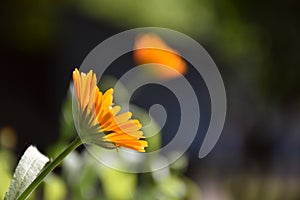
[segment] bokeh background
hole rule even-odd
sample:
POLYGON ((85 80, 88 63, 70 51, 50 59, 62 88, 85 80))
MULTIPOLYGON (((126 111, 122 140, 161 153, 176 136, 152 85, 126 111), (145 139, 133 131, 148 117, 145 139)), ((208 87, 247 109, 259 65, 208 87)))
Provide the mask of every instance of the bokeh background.
MULTIPOLYGON (((71 140, 75 133, 72 121, 70 98, 68 93, 73 69, 79 66, 87 54, 100 42, 117 33, 132 28, 150 26, 169 28, 185 33, 196 40, 207 50, 218 66, 223 78, 228 98, 228 109, 226 123, 219 141, 211 153, 205 159, 198 159, 197 155, 206 125, 199 132, 196 140, 177 167, 170 168, 172 178, 166 182, 157 179, 155 174, 130 175, 104 169, 94 169, 97 179, 89 168, 94 164, 86 156, 83 148, 52 175, 32 198, 43 199, 141 199, 139 195, 148 194, 148 199, 191 199, 220 200, 261 199, 265 200, 282 199, 300 199, 300 102, 300 71, 299 40, 300 30, 300 5, 298 1, 292 0, 277 2, 223 0, 218 1, 178 0, 161 0, 144 1, 124 0, 120 1, 98 0, 58 1, 42 0, 38 1, 30 0, 24 2, 13 0, 0 2, 0 19, 1 23, 0 42, 1 73, 0 84, 1 95, 0 102, 0 164, 1 193, 5 192, 18 159, 30 144, 36 145, 42 152, 53 156, 71 140), (77 170, 86 172, 76 180, 70 179, 77 170), (129 181, 118 187, 111 186, 122 179, 129 181), (58 192, 57 197, 53 197, 54 191, 58 192), (87 163, 78 167, 81 162, 87 163), (184 192, 177 188, 185 188, 184 192)), ((149 85, 142 88, 136 98, 136 104, 147 110, 152 102, 167 105, 170 116, 176 116, 178 109, 172 95, 167 92, 165 97, 155 97, 155 92, 164 89, 149 85)), ((133 57, 129 55, 114 64, 107 74, 117 79, 134 65, 133 57)), ((173 124, 178 118, 170 117, 163 128, 161 140, 162 145, 168 142, 170 134, 176 130, 173 124)), ((200 75, 190 66, 185 77, 196 85, 200 75)), ((203 100, 204 124, 209 118, 209 100, 203 100)), ((204 84, 196 89, 199 98, 208 99, 204 84)))

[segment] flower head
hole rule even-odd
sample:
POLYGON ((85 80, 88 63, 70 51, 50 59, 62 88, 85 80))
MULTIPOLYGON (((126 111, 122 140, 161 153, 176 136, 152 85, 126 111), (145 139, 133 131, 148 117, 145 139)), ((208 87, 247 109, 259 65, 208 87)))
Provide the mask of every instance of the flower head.
POLYGON ((147 141, 143 140, 144 136, 141 130, 142 126, 139 121, 135 119, 131 119, 133 113, 129 112, 119 114, 121 107, 119 106, 113 106, 113 89, 109 89, 103 94, 97 86, 96 76, 91 69, 88 74, 86 74, 75 69, 73 73, 74 89, 78 106, 78 110, 76 119, 81 137, 85 143, 97 144, 108 148, 123 147, 129 148, 141 152, 145 152, 144 148, 148 145, 147 141))

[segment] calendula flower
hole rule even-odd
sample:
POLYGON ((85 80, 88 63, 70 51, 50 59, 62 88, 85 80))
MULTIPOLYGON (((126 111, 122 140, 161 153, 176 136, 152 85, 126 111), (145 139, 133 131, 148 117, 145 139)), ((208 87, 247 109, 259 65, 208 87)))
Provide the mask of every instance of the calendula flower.
POLYGON ((139 121, 135 119, 131 119, 133 113, 129 112, 119 114, 121 107, 113 105, 113 89, 109 89, 103 94, 97 86, 97 81, 96 76, 91 69, 88 74, 86 74, 75 69, 73 73, 74 89, 78 106, 78 111, 76 114, 77 126, 83 142, 90 144, 95 144, 103 146, 107 148, 125 147, 131 149, 141 152, 145 152, 145 147, 147 147, 147 141, 143 140, 144 136, 141 130, 142 126, 139 121))
POLYGON ((178 52, 173 49, 164 42, 159 36, 155 34, 150 33, 148 34, 143 34, 136 38, 135 45, 136 50, 134 52, 134 58, 136 63, 141 64, 146 64, 150 63, 154 65, 152 72, 157 76, 164 79, 176 78, 181 74, 185 74, 187 70, 187 66, 184 60, 179 56, 178 52), (155 63, 164 65, 178 72, 178 73, 171 70, 167 71, 166 70, 162 70, 162 66, 158 65, 155 65, 155 63))

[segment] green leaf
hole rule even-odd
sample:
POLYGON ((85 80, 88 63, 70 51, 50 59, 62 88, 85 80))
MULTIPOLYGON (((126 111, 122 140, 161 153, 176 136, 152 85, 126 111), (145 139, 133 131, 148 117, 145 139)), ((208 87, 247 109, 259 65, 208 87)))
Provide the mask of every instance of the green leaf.
POLYGON ((18 164, 14 173, 13 178, 8 191, 6 194, 5 200, 12 200, 17 199, 17 198, 30 184, 34 180, 45 165, 49 160, 49 159, 38 151, 36 147, 30 146, 26 150, 18 164))

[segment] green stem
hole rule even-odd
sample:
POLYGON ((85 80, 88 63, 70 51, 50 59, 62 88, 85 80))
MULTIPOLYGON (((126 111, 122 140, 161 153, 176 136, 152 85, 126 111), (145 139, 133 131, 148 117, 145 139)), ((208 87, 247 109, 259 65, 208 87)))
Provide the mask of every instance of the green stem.
POLYGON ((52 161, 46 165, 42 171, 35 179, 24 191, 18 198, 17 200, 23 200, 27 199, 29 195, 33 192, 33 190, 37 188, 37 187, 50 172, 61 163, 64 158, 71 152, 81 145, 82 143, 81 139, 77 136, 77 138, 61 153, 52 161))

